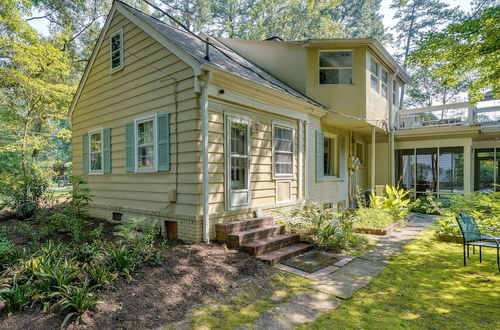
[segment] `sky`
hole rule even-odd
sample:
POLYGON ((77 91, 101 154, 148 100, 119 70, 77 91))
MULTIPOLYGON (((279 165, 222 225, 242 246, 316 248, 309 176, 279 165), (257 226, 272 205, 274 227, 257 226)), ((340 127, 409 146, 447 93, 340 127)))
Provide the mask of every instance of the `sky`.
MULTIPOLYGON (((384 15, 383 21, 385 28, 392 28, 395 22, 392 18, 394 14, 394 11, 388 8, 393 0, 382 0, 380 13, 384 15)), ((41 20, 36 20, 30 21, 30 24, 38 30, 41 34, 48 35, 48 21, 44 19, 39 19, 41 20)), ((464 11, 469 11, 471 7, 470 0, 442 0, 452 6, 458 6, 464 11)), ((40 14, 35 12, 33 16, 37 16, 40 14)), ((349 0, 343 0, 346 1, 351 1, 349 0)))

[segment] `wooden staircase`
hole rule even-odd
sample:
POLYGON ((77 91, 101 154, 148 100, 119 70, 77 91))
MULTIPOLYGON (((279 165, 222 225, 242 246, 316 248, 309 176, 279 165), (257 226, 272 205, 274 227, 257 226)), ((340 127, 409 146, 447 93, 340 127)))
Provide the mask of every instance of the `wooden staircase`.
POLYGON ((254 255, 259 259, 269 263, 271 265, 277 264, 283 260, 306 252, 312 247, 310 244, 302 243, 298 234, 285 234, 285 229, 284 225, 275 225, 272 217, 261 217, 251 219, 241 220, 224 223, 216 224, 216 240, 220 242, 226 243, 229 247, 242 249, 254 255))

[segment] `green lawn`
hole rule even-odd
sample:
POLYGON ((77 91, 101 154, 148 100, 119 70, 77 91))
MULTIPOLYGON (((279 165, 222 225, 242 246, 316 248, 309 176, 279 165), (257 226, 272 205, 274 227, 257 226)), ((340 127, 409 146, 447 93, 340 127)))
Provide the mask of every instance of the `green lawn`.
POLYGON ((500 329, 500 276, 497 269, 495 249, 483 249, 483 263, 479 264, 478 255, 472 255, 467 267, 462 267, 462 246, 458 244, 438 242, 433 239, 433 231, 427 230, 421 237, 408 246, 401 255, 392 260, 391 264, 370 284, 341 305, 338 309, 323 315, 315 322, 302 328, 305 329, 461 329, 500 329))

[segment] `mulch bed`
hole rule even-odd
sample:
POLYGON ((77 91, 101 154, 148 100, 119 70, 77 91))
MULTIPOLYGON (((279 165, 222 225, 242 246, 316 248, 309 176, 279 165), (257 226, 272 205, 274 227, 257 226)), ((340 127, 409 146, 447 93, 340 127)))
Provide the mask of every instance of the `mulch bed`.
MULTIPOLYGON (((169 248, 163 251, 165 261, 161 266, 153 267, 146 266, 141 268, 129 279, 122 277, 98 292, 101 303, 68 327, 72 329, 134 329, 157 328, 183 320, 189 311, 214 298, 225 299, 238 290, 255 285, 272 275, 270 268, 246 253, 228 249, 218 244, 188 244, 177 241, 169 243, 169 248)), ((8 315, 0 302, 0 329, 56 329, 60 327, 67 312, 60 311, 58 306, 53 306, 49 312, 43 313, 38 306, 8 315)), ((12 226, 16 221, 12 219, 2 219, 0 226, 12 226)), ((113 225, 105 222, 105 236, 111 235, 113 225)), ((23 245, 21 238, 11 237, 18 244, 23 245)))

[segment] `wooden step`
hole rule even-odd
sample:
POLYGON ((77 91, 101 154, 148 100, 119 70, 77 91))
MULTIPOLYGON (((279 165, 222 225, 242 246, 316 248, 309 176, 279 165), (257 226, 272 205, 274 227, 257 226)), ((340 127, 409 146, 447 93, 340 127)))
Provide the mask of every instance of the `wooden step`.
POLYGON ((273 226, 274 222, 272 217, 259 217, 261 218, 256 218, 234 221, 223 223, 215 224, 216 236, 216 240, 222 242, 226 242, 228 239, 227 235, 238 232, 245 231, 261 227, 268 226, 273 226))
POLYGON ((264 255, 264 254, 287 247, 294 244, 299 243, 300 239, 300 235, 294 234, 282 234, 284 235, 279 235, 265 238, 248 242, 241 244, 241 247, 246 251, 256 256, 264 255))
POLYGON ((285 225, 274 225, 272 226, 260 227, 244 231, 237 232, 227 235, 228 245, 232 247, 237 247, 245 243, 252 241, 270 237, 282 234, 285 232, 285 225))
POLYGON ((272 266, 273 266, 284 260, 292 257, 306 252, 312 248, 312 245, 305 243, 296 243, 298 244, 291 245, 281 249, 273 251, 263 255, 256 257, 259 259, 270 264, 272 266))

